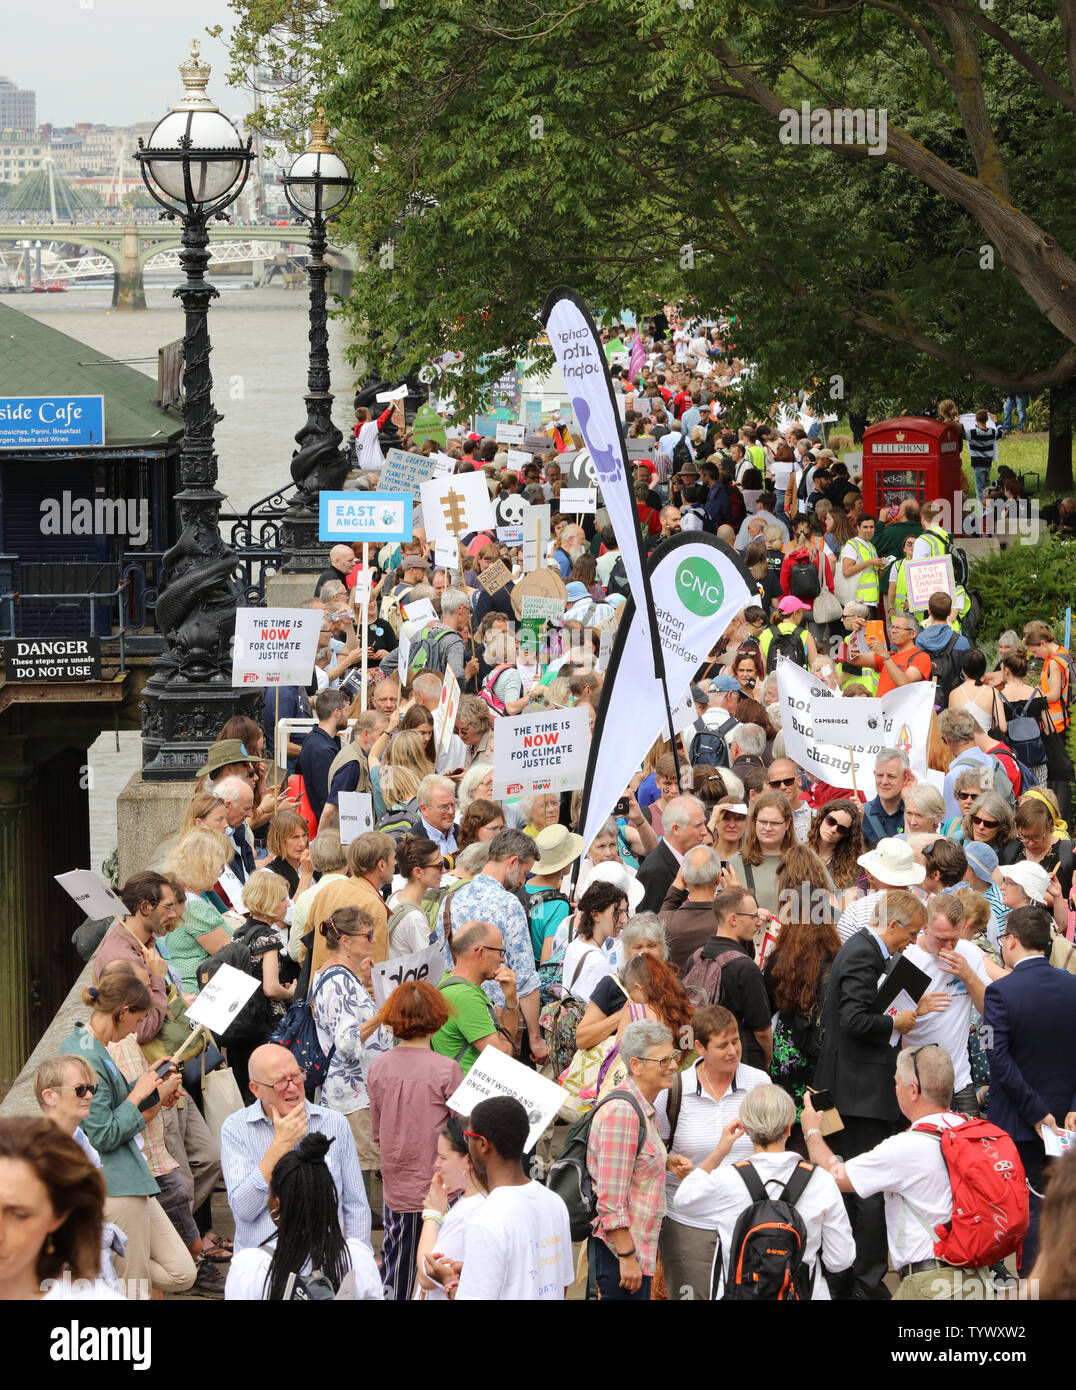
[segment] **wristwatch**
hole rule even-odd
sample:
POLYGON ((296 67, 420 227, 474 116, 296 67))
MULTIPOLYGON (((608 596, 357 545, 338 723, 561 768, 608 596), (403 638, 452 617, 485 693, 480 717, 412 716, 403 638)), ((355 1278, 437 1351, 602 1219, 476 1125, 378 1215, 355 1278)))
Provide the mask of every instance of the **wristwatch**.
POLYGON ((506 1003, 502 1006, 504 1010, 511 1011, 518 1011, 519 1008, 518 1003, 510 1004, 506 1003))

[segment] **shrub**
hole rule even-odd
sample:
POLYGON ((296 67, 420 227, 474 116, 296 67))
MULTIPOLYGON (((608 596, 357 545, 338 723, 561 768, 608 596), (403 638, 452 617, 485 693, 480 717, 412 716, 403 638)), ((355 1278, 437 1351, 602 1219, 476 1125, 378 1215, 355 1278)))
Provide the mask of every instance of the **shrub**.
POLYGON ((1021 634, 1026 622, 1034 618, 1050 623, 1057 633, 1059 640, 1063 640, 1065 612, 1076 594, 1076 544, 1046 536, 1034 545, 1013 544, 1006 550, 972 561, 969 586, 980 593, 982 612, 978 630, 984 639, 995 640, 1000 632, 1010 628, 1021 634))

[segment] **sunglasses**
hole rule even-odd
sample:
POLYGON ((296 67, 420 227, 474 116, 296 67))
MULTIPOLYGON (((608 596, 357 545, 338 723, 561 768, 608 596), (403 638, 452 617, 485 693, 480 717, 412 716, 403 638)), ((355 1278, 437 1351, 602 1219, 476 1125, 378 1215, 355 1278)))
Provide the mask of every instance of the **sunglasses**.
POLYGON ((916 1083, 918 1088, 922 1091, 922 1086, 917 1061, 916 1059, 921 1052, 935 1045, 933 1044, 927 1044, 914 1049, 910 1054, 916 1083))
POLYGON ((779 779, 770 779, 768 785, 775 788, 784 787, 790 787, 796 785, 798 779, 794 776, 789 778, 779 779))
POLYGON ((70 1086, 59 1086, 52 1088, 58 1091, 68 1090, 72 1090, 79 1099, 83 1099, 95 1095, 98 1089, 97 1084, 84 1083, 81 1083, 70 1086))
POLYGON ((972 823, 984 828, 998 828, 999 822, 995 820, 991 820, 978 815, 972 817, 972 823))
POLYGON ((840 838, 843 838, 850 834, 851 828, 850 824, 846 825, 838 820, 831 814, 826 814, 824 818, 824 823, 836 829, 839 833, 840 838))
POLYGON ((969 791, 959 792, 955 793, 956 799, 961 800, 975 800, 980 793, 974 789, 969 791))

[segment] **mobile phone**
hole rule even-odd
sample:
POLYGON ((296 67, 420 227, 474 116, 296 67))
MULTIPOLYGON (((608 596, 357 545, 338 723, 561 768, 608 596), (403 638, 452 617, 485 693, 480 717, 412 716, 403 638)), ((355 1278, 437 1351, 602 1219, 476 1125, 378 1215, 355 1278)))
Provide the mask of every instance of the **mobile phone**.
POLYGON ((176 1071, 175 1065, 171 1059, 165 1059, 156 1065, 154 1070, 159 1079, 163 1080, 176 1071))
POLYGON ((160 1098, 159 1091, 155 1089, 153 1092, 139 1103, 138 1108, 139 1112, 145 1112, 151 1110, 160 1103, 160 1098))
POLYGON ((630 808, 630 802, 628 796, 623 796, 616 801, 614 811, 614 816, 627 816, 630 808))
POLYGON ((832 1094, 829 1089, 824 1089, 814 1090, 813 1088, 807 1087, 808 1091, 810 1095, 813 1108, 820 1113, 834 1108, 834 1104, 832 1094))

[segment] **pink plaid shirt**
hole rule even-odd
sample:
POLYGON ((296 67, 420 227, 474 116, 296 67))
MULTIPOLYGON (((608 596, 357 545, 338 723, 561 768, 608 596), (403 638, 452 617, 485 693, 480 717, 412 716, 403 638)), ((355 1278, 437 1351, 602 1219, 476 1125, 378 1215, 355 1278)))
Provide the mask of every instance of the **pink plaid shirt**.
MULTIPOLYGON (((159 1113, 147 1121, 141 1135, 143 1154, 150 1171, 155 1178, 179 1168, 178 1162, 168 1152, 165 1141, 163 1114, 159 1113)), ((151 1065, 144 1056, 136 1035, 132 1033, 118 1041, 108 1044, 108 1051, 125 1079, 133 1085, 144 1072, 151 1069, 151 1065)))
POLYGON ((652 1275, 656 1270, 659 1231, 666 1212, 665 1181, 667 1151, 654 1122, 655 1107, 643 1097, 630 1076, 617 1089, 632 1093, 646 1117, 646 1139, 636 1158, 640 1125, 635 1111, 625 1100, 605 1103, 594 1117, 588 1141, 587 1164, 597 1197, 597 1215, 593 1224, 594 1235, 604 1239, 612 1230, 629 1229, 643 1275, 652 1275))

